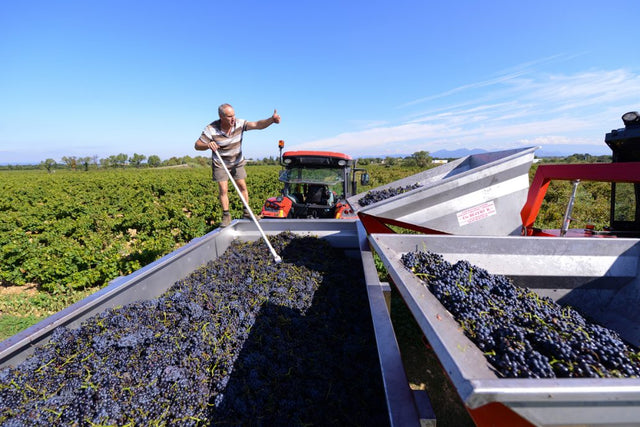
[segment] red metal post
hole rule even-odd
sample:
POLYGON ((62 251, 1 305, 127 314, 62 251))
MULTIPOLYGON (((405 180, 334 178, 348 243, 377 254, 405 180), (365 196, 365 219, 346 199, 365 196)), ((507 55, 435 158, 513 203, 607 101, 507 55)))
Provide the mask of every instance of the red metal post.
POLYGON ((383 234, 391 234, 396 232, 388 226, 390 225, 395 226, 425 234, 429 234, 448 235, 449 233, 400 221, 392 219, 380 217, 360 212, 357 214, 368 234, 378 233, 383 234))
POLYGON ((562 180, 569 181, 578 179, 582 181, 619 182, 640 183, 640 162, 622 162, 617 163, 573 164, 549 165, 540 165, 537 170, 529 189, 527 200, 521 211, 521 215, 524 234, 528 234, 532 228, 547 191, 549 185, 552 180, 562 180))

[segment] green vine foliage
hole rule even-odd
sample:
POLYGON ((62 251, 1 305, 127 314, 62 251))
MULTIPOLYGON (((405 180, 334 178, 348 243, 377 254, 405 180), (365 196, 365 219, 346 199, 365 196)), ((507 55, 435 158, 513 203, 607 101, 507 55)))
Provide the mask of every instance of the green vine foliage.
MULTIPOLYGON (((602 230, 610 224, 611 184, 607 182, 597 182, 583 181, 578 184, 574 205, 571 216, 572 220, 570 228, 584 228, 589 224, 593 224, 596 230, 602 230)), ((568 181, 553 180, 550 184, 535 222, 534 226, 543 229, 561 229, 565 213, 573 188, 572 183, 568 181)), ((530 170, 530 179, 532 180, 537 167, 535 164, 530 170)))
MULTIPOLYGON (((0 186, 0 283, 8 285, 37 284, 41 290, 56 293, 103 285, 118 276, 129 274, 134 271, 215 228, 220 215, 216 184, 212 181, 210 168, 180 168, 179 169, 113 170, 81 172, 77 171, 58 171, 51 173, 40 171, 15 171, 1 173, 0 186)), ((277 166, 262 166, 252 170, 248 182, 251 191, 261 195, 266 192, 278 195, 277 166)), ((241 216, 242 203, 232 190, 231 195, 232 212, 236 218, 241 216)), ((250 200, 253 209, 260 209, 263 201, 260 196, 250 200)))

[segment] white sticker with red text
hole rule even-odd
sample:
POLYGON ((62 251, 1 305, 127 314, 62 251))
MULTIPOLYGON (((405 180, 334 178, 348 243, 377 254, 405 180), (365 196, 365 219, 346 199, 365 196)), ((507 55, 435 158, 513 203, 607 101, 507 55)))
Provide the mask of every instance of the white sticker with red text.
POLYGON ((490 201, 459 212, 457 214, 458 221, 460 226, 466 225, 486 218, 496 214, 495 205, 493 201, 490 201))

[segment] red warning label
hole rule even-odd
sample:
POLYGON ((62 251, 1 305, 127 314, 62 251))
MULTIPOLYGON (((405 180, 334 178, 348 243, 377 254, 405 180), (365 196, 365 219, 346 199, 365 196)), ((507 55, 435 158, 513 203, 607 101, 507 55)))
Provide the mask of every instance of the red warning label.
POLYGON ((486 218, 496 214, 495 203, 491 201, 473 207, 457 213, 458 222, 460 226, 466 225, 486 218))

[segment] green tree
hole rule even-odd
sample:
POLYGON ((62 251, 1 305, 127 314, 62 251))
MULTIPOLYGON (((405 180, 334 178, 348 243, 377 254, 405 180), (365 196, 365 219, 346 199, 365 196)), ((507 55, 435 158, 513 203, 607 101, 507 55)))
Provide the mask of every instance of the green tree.
POLYGON ((428 152, 426 151, 419 151, 414 153, 413 153, 411 157, 410 156, 411 163, 416 166, 421 167, 425 167, 429 165, 431 163, 432 159, 428 152))
POLYGON ((205 166, 210 165, 210 159, 202 156, 199 156, 195 158, 195 159, 200 166, 205 166))
POLYGON ((103 158, 99 160, 100 165, 105 168, 107 168, 113 166, 111 157, 114 157, 112 156, 108 157, 110 158, 103 158))
POLYGON ((78 159, 78 163, 79 161, 83 166, 84 170, 87 171, 89 170, 89 165, 91 162, 92 158, 88 156, 86 157, 82 157, 78 159))
POLYGON ((129 163, 137 168, 139 168, 144 160, 146 160, 146 156, 141 154, 135 153, 134 152, 133 156, 129 157, 129 163))
POLYGON ((273 158, 273 156, 269 156, 271 157, 265 157, 260 161, 256 162, 259 164, 270 165, 276 165, 277 163, 277 159, 273 158))
POLYGON ((109 159, 111 163, 114 167, 121 166, 119 167, 124 167, 128 159, 127 155, 123 153, 119 153, 118 155, 113 155, 109 157, 109 159))
POLYGON ((63 162, 71 169, 75 170, 77 166, 77 158, 74 156, 63 156, 62 159, 63 162))
POLYGON ((49 174, 50 173, 51 173, 53 168, 56 164, 56 161, 53 159, 49 158, 42 162, 41 161, 41 166, 45 168, 49 174))
POLYGON ((167 166, 175 166, 181 164, 181 160, 178 158, 174 156, 173 156, 164 162, 163 163, 167 166))
POLYGON ((147 160, 147 164, 151 167, 157 167, 161 165, 161 160, 159 156, 155 155, 150 155, 147 160))

